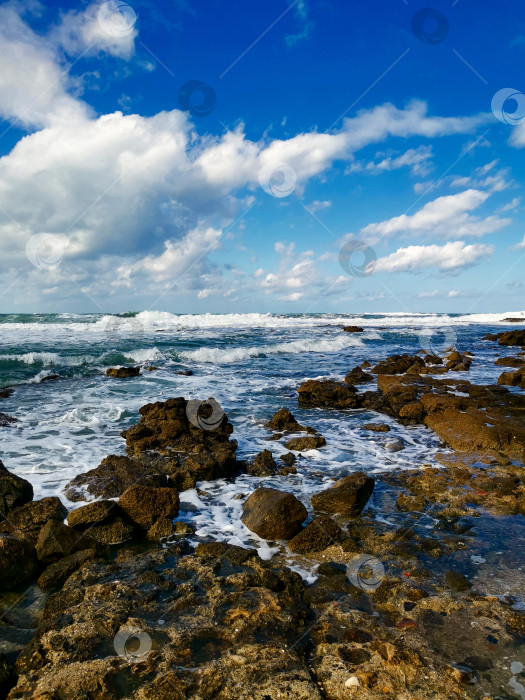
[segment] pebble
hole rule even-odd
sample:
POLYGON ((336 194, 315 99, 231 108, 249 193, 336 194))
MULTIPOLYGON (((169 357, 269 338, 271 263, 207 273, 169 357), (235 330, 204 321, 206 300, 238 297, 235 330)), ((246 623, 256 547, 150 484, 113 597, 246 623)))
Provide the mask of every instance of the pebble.
POLYGON ((352 676, 346 680, 345 685, 346 688, 352 688, 359 687, 360 685, 359 678, 358 680, 357 676, 352 676))

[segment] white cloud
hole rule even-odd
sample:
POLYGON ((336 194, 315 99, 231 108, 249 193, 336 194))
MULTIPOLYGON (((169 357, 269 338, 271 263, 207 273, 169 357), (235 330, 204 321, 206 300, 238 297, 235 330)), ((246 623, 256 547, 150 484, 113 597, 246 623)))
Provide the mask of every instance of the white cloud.
POLYGON ((447 295, 448 298, 453 298, 458 296, 459 295, 459 291, 457 290, 450 290, 447 295))
POLYGON ((305 206, 306 210, 313 214, 317 212, 331 207, 333 203, 329 200, 322 201, 318 200, 314 200, 311 204, 305 206))
POLYGON ((438 296, 439 296, 440 292, 439 290, 434 290, 430 292, 422 292, 418 294, 418 298, 432 298, 438 296))
POLYGON ((443 245, 413 246, 402 248, 387 256, 379 259, 372 268, 374 272, 384 271, 389 272, 416 272, 428 268, 435 268, 443 272, 455 271, 473 265, 481 259, 490 255, 494 250, 494 246, 478 244, 467 245, 462 241, 453 241, 443 245))
POLYGON ((511 223, 511 219, 503 219, 494 215, 482 218, 472 216, 468 212, 477 209, 487 200, 490 194, 479 190, 470 189, 455 195, 442 196, 426 204, 413 215, 404 214, 378 223, 372 223, 366 226, 361 230, 361 234, 368 240, 373 241, 394 236, 411 235, 422 235, 445 236, 449 238, 456 238, 468 236, 474 236, 478 237, 499 230, 511 223))
POLYGON ((430 172, 431 166, 430 161, 433 155, 431 146, 421 146, 416 149, 409 149, 404 153, 395 157, 391 156, 382 157, 380 161, 372 161, 367 163, 355 162, 350 165, 347 172, 367 172, 373 174, 379 174, 386 171, 390 171, 399 169, 403 167, 410 167, 412 175, 425 176, 430 172))
POLYGON ((509 250, 517 250, 524 249, 525 247, 525 236, 524 234, 523 240, 517 244, 511 247, 509 250))

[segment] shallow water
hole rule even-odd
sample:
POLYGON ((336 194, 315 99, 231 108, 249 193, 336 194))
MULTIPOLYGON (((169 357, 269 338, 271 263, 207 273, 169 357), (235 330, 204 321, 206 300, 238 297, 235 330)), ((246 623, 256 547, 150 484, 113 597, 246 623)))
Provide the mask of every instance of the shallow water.
POLYGON ((270 441, 264 423, 282 406, 290 408, 300 423, 313 426, 327 439, 327 447, 306 453, 297 460, 297 475, 260 479, 244 475, 235 480, 204 483, 180 496, 183 506, 179 519, 194 523, 198 535, 258 547, 262 557, 270 557, 277 550, 248 531, 240 521, 242 500, 236 497, 264 484, 292 491, 308 506, 310 495, 334 478, 359 469, 373 473, 433 464, 433 457, 440 447, 439 439, 423 426, 403 427, 387 417, 368 411, 332 411, 298 408, 296 389, 305 378, 327 377, 340 378, 365 359, 373 362, 394 353, 417 352, 423 348, 442 354, 450 345, 476 353, 471 372, 457 375, 479 383, 494 382, 504 368, 494 366, 494 358, 515 351, 479 340, 487 332, 523 327, 501 322, 507 316, 524 316, 521 312, 469 316, 389 314, 360 316, 239 314, 225 315, 177 316, 164 312, 145 312, 124 317, 93 315, 0 315, 0 386, 18 384, 14 395, 0 403, 0 410, 20 421, 10 428, 0 428, 0 454, 7 468, 29 479, 35 487, 35 498, 58 494, 67 504, 62 488, 75 475, 97 466, 108 453, 123 454, 125 444, 119 433, 138 421, 138 410, 143 404, 176 396, 204 399, 214 395, 228 416, 239 444, 238 458, 250 458, 266 447, 276 456, 287 451, 282 442, 270 441), (105 377, 105 368, 122 364, 142 366, 142 376, 122 381, 105 377), (391 433, 372 433, 363 429, 364 423, 375 420, 390 423, 391 433), (384 441, 401 436, 407 448, 397 454, 384 451, 384 441), (352 335, 341 331, 343 325, 362 325, 366 332, 352 335), (44 376, 57 373, 61 380, 41 383, 44 376), (191 368, 195 375, 186 377, 175 372, 191 368), (151 364, 159 369, 151 373, 145 369, 151 364))

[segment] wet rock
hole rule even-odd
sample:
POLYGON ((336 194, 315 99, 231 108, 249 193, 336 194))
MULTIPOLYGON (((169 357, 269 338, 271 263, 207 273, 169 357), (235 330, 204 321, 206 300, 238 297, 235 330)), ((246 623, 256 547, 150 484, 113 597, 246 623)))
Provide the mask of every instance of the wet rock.
POLYGON ((60 378, 58 374, 53 374, 42 377, 40 380, 40 383, 44 383, 46 382, 58 380, 60 378))
POLYGON ((17 423, 18 422, 15 418, 8 416, 4 413, 0 413, 0 427, 8 427, 17 423))
POLYGON ((69 526, 79 530, 84 530, 94 525, 105 522, 110 519, 122 514, 121 510, 114 500, 101 500, 80 507, 70 512, 67 517, 69 526))
POLYGON ((289 466, 293 466, 296 462, 298 458, 291 452, 289 452, 284 454, 280 456, 280 461, 289 466))
POLYGON ((125 456, 110 455, 104 459, 98 467, 83 474, 77 476, 66 485, 66 495, 69 500, 74 501, 86 500, 86 494, 105 499, 118 497, 130 486, 137 483, 145 486, 158 487, 170 486, 174 487, 174 483, 166 472, 166 467, 153 461, 133 459, 125 456))
POLYGON ((400 409, 398 413, 399 417, 410 421, 420 422, 422 419, 424 414, 424 410, 423 405, 419 402, 414 402, 407 404, 400 409))
POLYGON ((148 373, 149 372, 157 371, 159 369, 155 366, 148 366, 147 369, 148 373))
POLYGON ((0 524, 0 529, 6 532, 12 532, 17 536, 28 540, 35 546, 39 531, 48 520, 55 520, 62 523, 67 515, 67 510, 58 497, 47 497, 37 501, 32 501, 11 511, 7 520, 0 524))
POLYGON ((396 505, 399 510, 407 512, 420 511, 424 511, 427 503, 426 498, 422 495, 411 495, 403 493, 398 496, 396 501, 396 505))
POLYGON ((165 516, 160 516, 149 529, 147 533, 147 539, 153 541, 157 541, 170 536, 175 533, 175 527, 173 521, 173 519, 165 516))
POLYGON ((502 357, 497 359, 495 363, 497 366, 501 366, 519 368, 523 367, 525 364, 525 358, 512 356, 502 357))
POLYGON ((88 547, 93 544, 90 538, 81 535, 71 528, 62 523, 55 520, 49 520, 42 528, 39 533, 35 548, 39 561, 46 563, 51 563, 76 551, 88 547))
POLYGON ((498 341, 499 345, 512 346, 521 346, 525 345, 525 330, 517 330, 515 331, 510 331, 498 334, 498 341))
POLYGON ((341 528, 328 516, 322 515, 317 517, 302 530, 290 540, 288 544, 290 551, 301 554, 302 553, 321 551, 338 541, 341 534, 341 528))
POLYGON ((2 399, 6 399, 10 397, 14 392, 13 388, 8 387, 0 390, 0 398, 2 399))
POLYGON ((34 548, 27 541, 16 538, 10 535, 0 535, 0 591, 10 590, 30 580, 35 574, 37 570, 37 558, 34 548))
POLYGON ((434 354, 426 354, 423 359, 426 365, 439 365, 443 364, 443 363, 442 359, 438 356, 434 354))
POLYGON ((257 455, 253 461, 248 465, 247 472, 253 476, 262 477, 274 475, 279 470, 272 454, 269 450, 264 450, 257 455))
POLYGON ((369 430, 375 432, 388 432, 390 431, 390 427, 386 424, 382 423, 368 423, 363 426, 364 429, 369 430))
POLYGON ((177 375, 186 376, 193 376, 193 374, 194 374, 192 370, 188 369, 189 370, 180 370, 176 372, 177 375))
POLYGON ((175 489, 166 487, 162 488, 155 488, 136 485, 130 487, 123 493, 118 502, 119 506, 133 522, 144 529, 150 529, 160 517, 164 517, 174 519, 178 514, 180 501, 178 493, 175 489))
POLYGON ((351 326, 347 326, 343 327, 343 331, 350 333, 360 333, 364 331, 364 328, 359 326, 355 326, 349 325, 351 326))
POLYGON ((448 585, 452 590, 457 591, 465 591, 471 588, 472 584, 468 580, 462 573, 454 571, 447 571, 445 574, 445 579, 448 585))
POLYGON ((23 505, 33 499, 33 487, 28 481, 8 471, 0 459, 0 520, 15 508, 23 505))
POLYGON ((503 372, 498 379, 498 384, 509 386, 519 386, 525 389, 525 370, 521 369, 514 372, 503 372))
POLYGON ((298 390, 299 399, 299 403, 306 405, 320 407, 341 409, 358 407, 359 401, 355 388, 348 385, 336 382, 332 380, 307 380, 301 384, 298 390))
POLYGON ((399 438, 396 438, 389 441, 384 444, 384 449, 390 452, 396 452, 404 450, 405 446, 403 440, 399 438))
POLYGON ((307 518, 307 511, 303 504, 291 494, 274 489, 261 487, 252 493, 244 503, 242 517, 242 521, 246 527, 264 539, 271 540, 285 540, 290 539, 299 532, 302 522, 307 518))
POLYGON ((116 517, 106 522, 92 526, 87 531, 90 538, 103 545, 114 545, 123 543, 133 538, 135 531, 133 524, 120 517, 116 517))
POLYGON ((378 363, 371 371, 376 374, 384 374, 389 375, 402 374, 411 368, 420 368, 424 367, 424 360, 418 355, 413 356, 405 354, 400 355, 394 355, 378 363))
POLYGON ((301 451, 306 451, 320 448, 326 445, 326 441, 324 437, 320 436, 309 436, 307 437, 302 437, 292 438, 285 443, 285 447, 290 450, 301 451))
POLYGON ((14 686, 16 682, 16 678, 12 666, 8 662, 4 654, 0 653, 0 697, 6 697, 10 689, 14 686))
POLYGON ((374 380, 374 377, 368 372, 363 371, 362 367, 355 367, 347 374, 345 378, 345 382, 351 386, 366 383, 374 380))
POLYGON ((286 431, 297 432, 307 430, 307 428, 298 423, 292 413, 287 408, 282 408, 274 414, 271 420, 266 423, 266 427, 272 430, 279 431, 286 431))
POLYGON ((238 442, 229 439, 233 429, 219 405, 211 398, 204 402, 189 402, 183 398, 174 398, 167 401, 144 405, 139 411, 142 417, 139 423, 122 433, 126 440, 128 453, 139 456, 152 452, 158 456, 158 464, 164 463, 163 469, 169 474, 178 490, 184 490, 194 487, 196 482, 202 480, 209 480, 231 476, 238 467, 235 456, 238 442))
POLYGON ((95 558, 97 554, 95 549, 88 549, 76 552, 57 561, 49 565, 40 576, 38 579, 38 584, 42 590, 49 590, 55 588, 61 588, 69 576, 86 562, 95 558))
POLYGON ((140 375, 140 367, 120 367, 118 368, 108 368, 106 371, 107 376, 117 378, 126 378, 135 377, 140 375))
POLYGON ((368 476, 362 472, 357 472, 336 481, 332 487, 312 496, 311 501, 314 508, 317 511, 334 514, 339 513, 354 517, 358 516, 362 511, 367 503, 373 491, 375 482, 374 478, 368 476))

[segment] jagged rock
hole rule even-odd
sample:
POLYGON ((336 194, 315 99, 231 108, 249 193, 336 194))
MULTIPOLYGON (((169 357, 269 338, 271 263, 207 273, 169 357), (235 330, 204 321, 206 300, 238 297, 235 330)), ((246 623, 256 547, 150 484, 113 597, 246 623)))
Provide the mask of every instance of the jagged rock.
POLYGON ((158 463, 154 461, 133 459, 125 456, 110 455, 104 459, 98 467, 82 474, 78 475, 66 485, 66 495, 69 500, 74 501, 86 500, 86 493, 98 498, 110 499, 120 496, 128 487, 137 483, 146 486, 157 487, 176 486, 167 473, 165 463, 158 463))
POLYGON ((343 331, 351 333, 359 333, 364 332, 364 328, 359 326, 355 326, 349 325, 351 326, 347 326, 343 327, 343 331))
POLYGON ((418 511, 424 511, 427 501, 423 495, 413 495, 401 493, 398 497, 396 501, 396 505, 399 510, 407 512, 418 511))
POLYGON ((153 541, 157 541, 170 536, 176 532, 172 518, 162 516, 155 521, 155 522, 149 529, 147 533, 147 539, 153 541))
POLYGON ((236 457, 237 441, 228 439, 234 429, 216 401, 210 398, 207 402, 189 402, 183 398, 174 398, 167 401, 144 405, 139 411, 142 417, 139 423, 122 433, 126 440, 128 452, 137 456, 152 451, 163 457, 158 463, 164 462, 163 468, 171 477, 177 489, 182 491, 195 486, 196 481, 220 478, 232 475, 237 468, 236 457))
POLYGON ((266 427, 272 430, 279 431, 285 431, 298 432, 307 430, 307 428, 298 423, 292 413, 287 408, 282 408, 274 414, 271 420, 266 423, 266 427))
POLYGON ((343 409, 350 408, 355 408, 359 406, 359 400, 355 388, 348 385, 336 382, 332 380, 307 380, 300 385, 298 391, 299 399, 299 403, 306 405, 319 407, 343 409))
POLYGON ((497 359, 495 363, 497 366, 501 366, 519 368, 523 367, 525 364, 525 358, 512 356, 508 356, 506 357, 502 357, 497 359))
POLYGON ((398 414, 400 418, 403 418, 407 420, 419 422, 423 419, 424 411, 423 405, 419 402, 413 402, 408 404, 407 404, 400 409, 398 414))
POLYGON ((2 519, 13 509, 23 505, 33 499, 33 487, 28 481, 8 471, 0 459, 0 519, 2 519))
POLYGON ((0 591, 10 590, 30 580, 35 574, 37 570, 37 559, 35 551, 31 544, 24 540, 7 535, 0 535, 0 591))
POLYGON ((86 562, 96 558, 96 549, 88 549, 79 551, 58 560, 47 567, 38 579, 38 584, 42 590, 48 590, 61 587, 70 575, 86 562))
POLYGON ((185 376, 193 376, 193 374, 194 374, 192 370, 188 369, 189 370, 179 370, 175 373, 178 375, 185 376))
POLYGON ((404 450, 405 446, 403 440, 399 438, 395 438, 385 443, 384 446, 385 449, 390 452, 396 452, 404 450))
POLYGON ((46 376, 45 376, 40 379, 40 383, 44 383, 46 382, 58 380, 60 378, 58 374, 51 374, 46 376))
POLYGON ((326 441, 324 437, 320 436, 310 436, 306 437, 300 437, 292 438, 285 443, 285 447, 290 450, 301 451, 306 451, 308 450, 317 449, 326 445, 326 441))
POLYGON ((291 538, 299 532, 302 522, 307 518, 307 511, 303 504, 293 495, 276 489, 261 487, 252 493, 245 502, 243 507, 242 520, 246 527, 264 539, 273 540, 286 540, 291 538))
POLYGON ((296 462, 298 458, 291 452, 289 452, 284 454, 280 456, 280 461, 289 466, 293 466, 296 462))
POLYGON ((367 503, 373 491, 375 482, 374 478, 368 476, 362 472, 357 472, 336 481, 332 487, 312 496, 311 500, 314 510, 332 514, 339 513, 354 517, 358 516, 362 511, 367 503))
POLYGON ((302 530, 290 540, 288 544, 290 551, 301 554, 307 552, 322 551, 337 541, 341 534, 341 528, 328 516, 322 515, 317 517, 302 530))
POLYGON ((498 384, 509 386, 520 386, 521 388, 525 388, 525 370, 521 369, 514 372, 503 372, 498 379, 498 384))
POLYGON ((248 466, 247 472, 253 476, 262 477, 274 475, 279 470, 270 450, 264 450, 257 455, 253 461, 248 466))
POLYGON ((345 378, 345 382, 351 386, 366 383, 374 380, 374 377, 370 373, 366 372, 360 367, 355 367, 347 374, 345 378))
POLYGON ((456 591, 465 591, 471 588, 472 584, 468 580, 462 573, 453 571, 447 571, 445 574, 445 578, 447 583, 449 587, 456 591))
POLYGON ((129 519, 142 528, 147 530, 152 527, 160 517, 164 517, 174 519, 178 514, 180 501, 178 493, 175 489, 166 487, 162 488, 153 488, 136 485, 130 487, 123 493, 118 502, 119 507, 125 512, 129 519))
POLYGON ((81 535, 73 529, 58 521, 54 520, 49 520, 42 528, 39 533, 36 545, 36 553, 39 561, 46 563, 51 563, 74 552, 83 549, 91 548, 94 543, 91 538, 85 535, 81 535))
POLYGON ((512 346, 521 346, 525 345, 525 330, 516 330, 514 331, 508 331, 498 335, 498 341, 499 345, 512 346))
POLYGON ((18 420, 3 413, 0 413, 0 427, 8 427, 18 422, 18 420))
POLYGON ((135 377, 140 375, 140 367, 121 367, 119 368, 108 368, 106 371, 107 376, 117 378, 126 378, 135 377))
POLYGON ((7 387, 0 390, 0 398, 5 399, 9 398, 14 392, 14 389, 10 387, 7 387))
POLYGON ((382 423, 368 423, 363 426, 364 429, 369 430, 375 432, 388 432, 390 431, 390 427, 386 424, 382 423))
POLYGON ((376 374, 384 374, 388 375, 403 374, 413 367, 418 368, 424 367, 424 362, 422 358, 417 355, 413 356, 405 354, 394 355, 378 363, 371 371, 376 374))
POLYGON ((112 500, 101 500, 87 504, 69 512, 67 517, 69 526, 79 530, 84 530, 94 525, 105 522, 122 514, 122 512, 116 502, 112 500))
POLYGON ((106 522, 90 527, 88 531, 89 537, 98 543, 105 545, 113 545, 120 544, 129 540, 135 535, 135 527, 129 522, 121 517, 116 517, 106 522))
POLYGON ((438 356, 434 354, 426 354, 424 358, 423 357, 425 364, 436 365, 440 365, 443 363, 442 359, 438 356))
POLYGON ((62 522, 67 515, 67 510, 58 497, 47 497, 37 501, 32 501, 11 511, 7 520, 0 524, 0 530, 13 533, 17 536, 26 539, 35 545, 40 530, 48 520, 54 520, 62 522))

